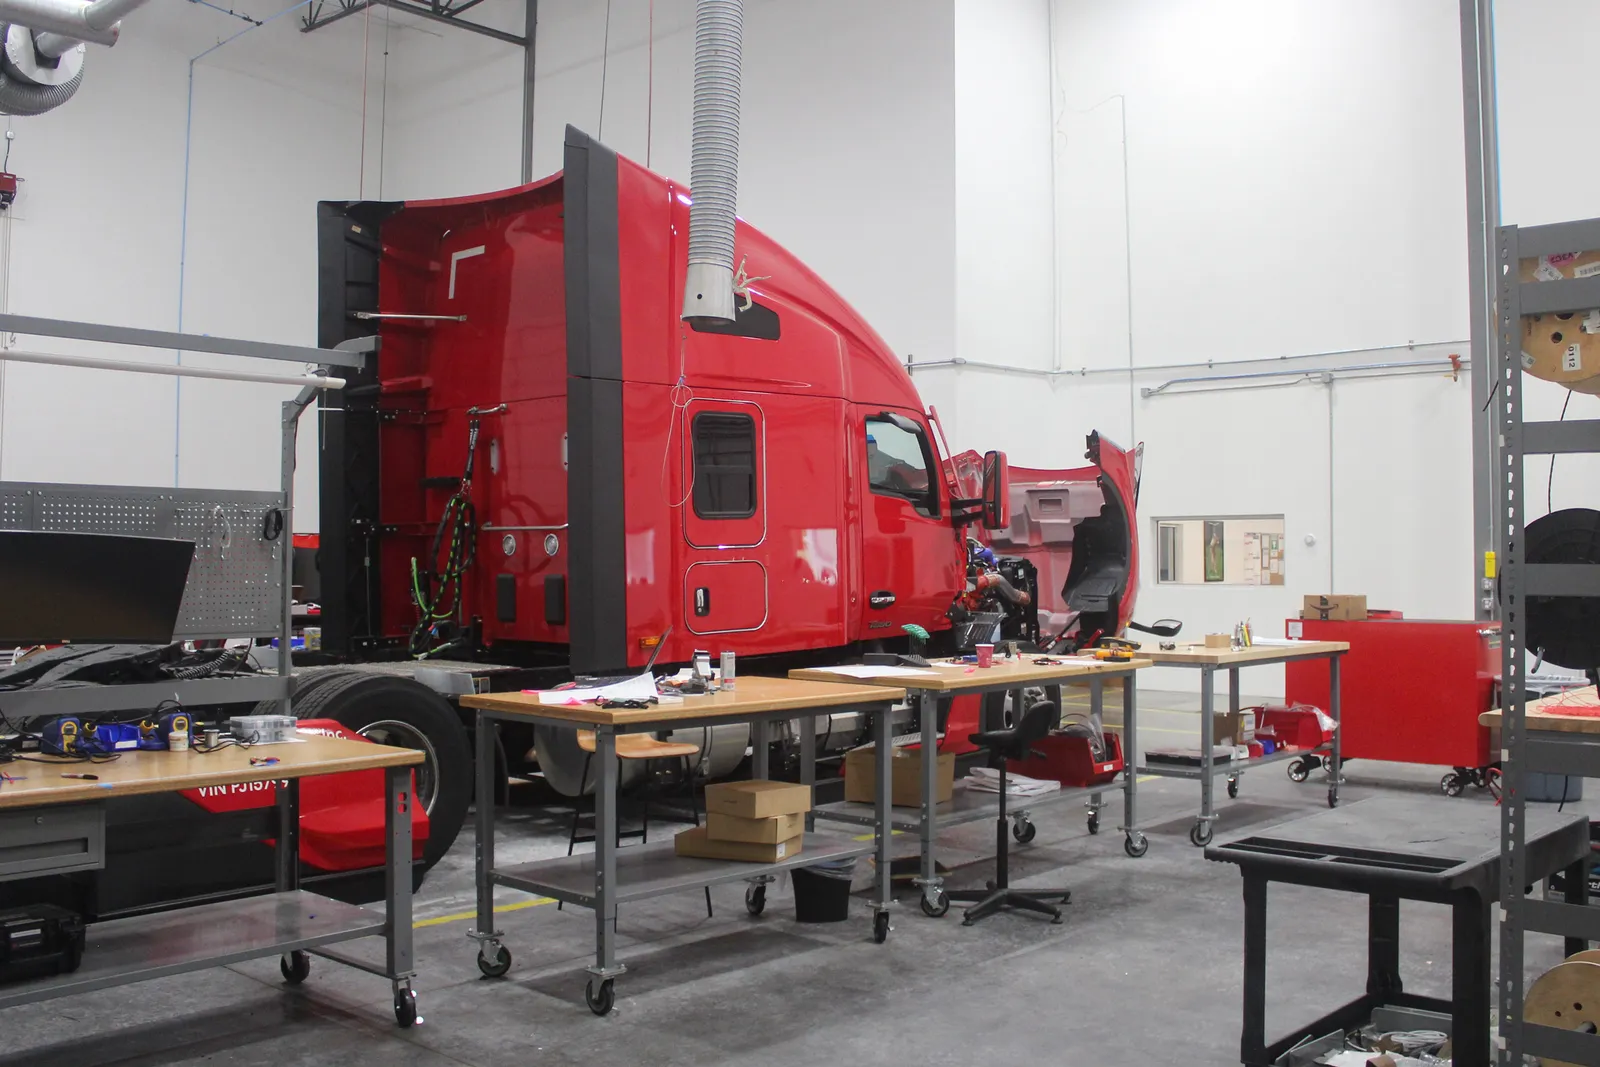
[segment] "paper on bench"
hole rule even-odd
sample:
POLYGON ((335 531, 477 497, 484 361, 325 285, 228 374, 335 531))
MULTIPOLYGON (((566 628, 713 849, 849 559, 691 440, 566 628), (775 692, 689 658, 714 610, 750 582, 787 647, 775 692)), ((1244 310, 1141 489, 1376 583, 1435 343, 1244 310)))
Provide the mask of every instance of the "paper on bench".
POLYGON ((655 679, 651 673, 645 672, 637 676, 604 686, 538 691, 540 703, 548 705, 562 705, 590 703, 602 697, 611 700, 648 700, 657 697, 655 679))
POLYGON ((923 669, 893 665, 842 665, 816 668, 815 670, 863 679, 889 677, 915 677, 919 678, 938 677, 937 673, 923 669))

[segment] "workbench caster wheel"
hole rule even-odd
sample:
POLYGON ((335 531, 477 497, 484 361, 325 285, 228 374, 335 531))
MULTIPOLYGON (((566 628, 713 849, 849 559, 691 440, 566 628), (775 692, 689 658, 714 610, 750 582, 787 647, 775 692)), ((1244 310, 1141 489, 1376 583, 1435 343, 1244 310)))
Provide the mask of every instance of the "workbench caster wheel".
MULTIPOLYGON (((890 929, 890 917, 888 911, 880 911, 875 914, 873 928, 873 939, 876 944, 886 943, 890 929)), ((948 910, 948 901, 945 908, 948 910)))
POLYGON ((1227 781, 1226 786, 1227 794, 1230 799, 1237 799, 1239 792, 1239 779, 1231 775, 1227 781))
POLYGON ((757 917, 763 913, 766 902, 766 884, 758 884, 747 887, 745 894, 745 905, 749 914, 757 917))
POLYGON ((418 1012, 416 994, 410 987, 395 991, 393 1004, 395 1017, 398 1025, 403 1028, 408 1028, 414 1025, 418 1020, 418 1012))
POLYGON ((1443 776, 1440 782, 1441 791, 1446 795, 1452 797, 1458 797, 1464 792, 1464 782, 1459 774, 1452 772, 1443 776))
POLYGON ((307 952, 297 950, 280 957, 280 971, 285 982, 291 985, 298 985, 304 982, 310 973, 310 958, 307 952))
POLYGON ((1197 847, 1203 847, 1209 844, 1213 838, 1213 831, 1209 822, 1200 819, 1192 828, 1189 835, 1192 844, 1197 847))
POLYGON ((1012 831, 1014 839, 1021 844, 1027 844, 1036 838, 1036 826, 1028 820, 1024 819, 1013 820, 1012 831))
POLYGON ((1125 839, 1124 847, 1127 855, 1133 858, 1139 858, 1145 855, 1148 850, 1149 844, 1147 838, 1141 834, 1129 834, 1125 839))
POLYGON ((605 1016, 613 1010, 615 1000, 614 979, 606 979, 601 982, 597 990, 593 978, 587 984, 585 990, 585 997, 587 1005, 596 1016, 605 1016))
POLYGON ((1100 828, 1100 820, 1098 812, 1091 812, 1087 818, 1087 830, 1090 835, 1098 835, 1100 828))
POLYGON ((508 973, 512 960, 509 950, 504 945, 496 945, 492 956, 486 956, 481 949, 477 959, 477 966, 483 976, 487 978, 499 978, 508 973))
POLYGON ((1304 756, 1289 761, 1289 782, 1302 782, 1311 777, 1311 765, 1304 756))
POLYGON ((951 905, 950 899, 945 891, 941 890, 931 899, 925 893, 920 900, 921 909, 928 917, 939 918, 947 914, 951 905))
POLYGON ((1327 802, 1330 809, 1338 806, 1339 800, 1337 792, 1335 788, 1329 787, 1327 802))

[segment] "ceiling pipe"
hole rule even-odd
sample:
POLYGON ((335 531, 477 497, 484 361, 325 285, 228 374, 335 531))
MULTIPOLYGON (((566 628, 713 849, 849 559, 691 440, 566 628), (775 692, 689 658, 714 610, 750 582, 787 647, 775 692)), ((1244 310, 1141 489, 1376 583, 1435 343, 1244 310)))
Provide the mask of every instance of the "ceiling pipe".
POLYGON ((56 38, 46 38, 51 48, 62 47, 62 38, 113 47, 120 35, 120 20, 127 14, 142 5, 146 0, 94 0, 88 4, 81 0, 0 0, 0 21, 26 27, 38 33, 55 34, 56 38))
POLYGON ((687 320, 735 320, 734 255, 739 141, 743 0, 697 0, 691 160, 691 202, 687 266, 682 317, 687 320))

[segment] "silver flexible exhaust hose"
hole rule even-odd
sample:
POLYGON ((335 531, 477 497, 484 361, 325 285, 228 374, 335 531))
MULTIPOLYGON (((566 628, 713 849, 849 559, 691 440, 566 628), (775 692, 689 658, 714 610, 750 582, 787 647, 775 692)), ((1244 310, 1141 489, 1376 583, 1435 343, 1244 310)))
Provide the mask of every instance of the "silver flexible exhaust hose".
POLYGON ((692 200, 683 311, 684 319, 735 320, 734 245, 740 123, 739 119, 742 52, 742 0, 697 0, 691 167, 692 200))
POLYGON ((0 21, 0 114, 31 116, 41 114, 61 105, 73 96, 81 85, 83 74, 83 56, 69 53, 60 59, 54 69, 37 69, 31 51, 30 31, 26 27, 8 25, 0 21), (11 61, 11 45, 15 45, 28 66, 20 68, 11 61))
MULTIPOLYGON (((79 0, 0 0, 0 20, 27 27, 38 32, 57 34, 70 39, 108 46, 114 45, 118 39, 120 18, 141 5, 146 0, 95 0, 91 4, 79 0)), ((57 42, 47 39, 52 48, 57 42)))

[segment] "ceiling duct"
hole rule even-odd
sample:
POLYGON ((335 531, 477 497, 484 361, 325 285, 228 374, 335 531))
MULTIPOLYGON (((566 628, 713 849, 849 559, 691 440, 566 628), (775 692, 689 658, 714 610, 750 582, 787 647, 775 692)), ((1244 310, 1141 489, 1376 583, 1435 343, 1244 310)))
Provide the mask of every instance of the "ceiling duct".
POLYGON ((142 4, 143 0, 0 0, 0 113, 25 116, 41 114, 63 104, 74 95, 82 82, 86 42, 108 46, 116 44, 122 17, 142 4))

